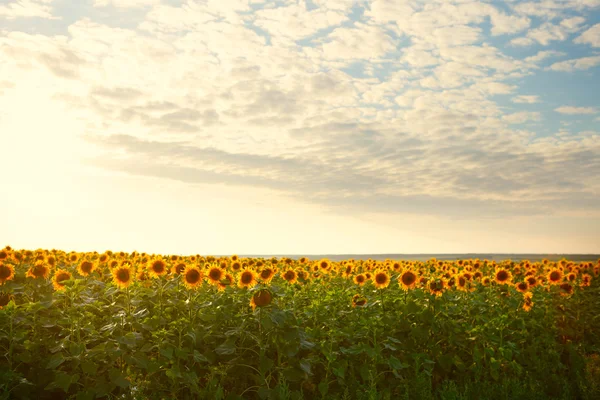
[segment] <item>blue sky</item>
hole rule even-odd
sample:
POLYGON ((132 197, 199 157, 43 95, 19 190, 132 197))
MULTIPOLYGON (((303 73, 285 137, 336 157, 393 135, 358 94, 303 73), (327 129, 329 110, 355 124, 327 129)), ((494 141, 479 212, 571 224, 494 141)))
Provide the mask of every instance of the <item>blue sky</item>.
POLYGON ((2 180, 16 191, 0 199, 8 219, 0 239, 15 247, 105 248, 188 253, 214 253, 541 252, 600 252, 600 0, 483 1, 461 0, 315 0, 307 1, 219 0, 0 0, 0 132, 9 152, 0 158, 0 167, 11 174, 2 180))

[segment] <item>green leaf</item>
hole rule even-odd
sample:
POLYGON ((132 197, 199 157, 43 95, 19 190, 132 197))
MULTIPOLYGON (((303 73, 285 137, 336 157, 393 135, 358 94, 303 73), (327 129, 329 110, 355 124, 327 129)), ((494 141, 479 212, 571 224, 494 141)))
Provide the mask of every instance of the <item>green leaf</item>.
POLYGON ((122 374, 120 370, 114 368, 109 371, 109 377, 111 382, 116 385, 122 388, 128 388, 130 385, 130 381, 126 380, 124 375, 122 374))
POLYGON ((389 366, 393 369, 398 370, 402 369, 407 368, 410 366, 408 365, 403 363, 398 359, 394 356, 392 355, 389 360, 389 366))
POLYGON ((89 360, 83 360, 81 364, 82 369, 84 373, 88 375, 95 375, 98 369, 98 364, 93 362, 89 360))
POLYGON ((173 348, 171 347, 165 347, 160 349, 160 354, 166 358, 170 360, 173 358, 173 348))
POLYGON ((328 392, 329 387, 328 383, 326 379, 324 379, 319 383, 318 388, 318 389, 322 396, 326 396, 328 392))
POLYGON ((450 372, 452 367, 454 363, 454 360, 452 356, 446 354, 439 356, 437 360, 439 364, 446 372, 450 372))
POLYGON ((196 350, 195 349, 193 355, 194 361, 201 363, 208 362, 209 360, 201 353, 196 350))
POLYGON ((63 363, 66 359, 62 354, 63 353, 58 353, 54 355, 50 358, 50 359, 46 366, 47 369, 54 369, 63 363))
POLYGON ((309 375, 312 375, 311 369, 311 365, 307 360, 303 360, 301 361, 300 362, 300 368, 304 371, 309 375))
POLYGON ((231 355, 235 353, 236 349, 236 347, 234 343, 230 342, 226 342, 218 346, 215 350, 215 352, 220 355, 231 355))

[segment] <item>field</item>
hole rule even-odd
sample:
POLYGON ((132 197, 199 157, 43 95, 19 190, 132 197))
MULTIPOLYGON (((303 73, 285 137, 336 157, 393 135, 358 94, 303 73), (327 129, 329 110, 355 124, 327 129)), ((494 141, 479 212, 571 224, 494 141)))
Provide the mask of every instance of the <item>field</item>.
POLYGON ((303 399, 600 399, 600 261, 581 262, 457 260, 397 261, 260 258, 158 255, 119 252, 85 253, 42 250, 15 250, 7 247, 0 254, 0 397, 17 399, 303 399))

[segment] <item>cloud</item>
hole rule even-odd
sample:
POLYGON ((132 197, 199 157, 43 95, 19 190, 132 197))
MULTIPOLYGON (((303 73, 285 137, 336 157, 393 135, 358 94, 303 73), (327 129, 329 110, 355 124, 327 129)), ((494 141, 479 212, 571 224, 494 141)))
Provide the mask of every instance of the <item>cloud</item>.
POLYGON ((538 27, 528 31, 525 37, 513 39, 510 43, 515 46, 527 46, 536 42, 544 46, 548 45, 553 41, 565 41, 571 34, 580 30, 582 25, 585 22, 585 18, 579 16, 573 17, 564 19, 558 24, 554 24, 550 22, 546 22, 538 27))
POLYGON ((539 121, 541 118, 541 114, 538 112, 533 112, 524 111, 518 112, 512 114, 508 114, 503 116, 503 120, 510 124, 521 124, 530 121, 539 121))
POLYGON ((58 19, 59 17, 52 15, 52 8, 51 4, 54 0, 16 0, 14 1, 10 1, 6 4, 0 4, 0 18, 4 17, 8 19, 26 18, 33 17, 48 19, 58 19))
POLYGON ((525 57, 525 62, 538 63, 552 57, 558 57, 566 55, 566 53, 564 52, 553 50, 541 50, 543 51, 539 51, 533 56, 525 57))
POLYGON ((321 44, 322 56, 327 59, 377 59, 383 57, 389 52, 394 50, 397 45, 397 41, 386 33, 381 27, 362 24, 357 24, 351 28, 337 28, 333 30, 321 44))
POLYGON ((593 26, 584 32, 578 37, 574 41, 574 43, 587 44, 591 45, 593 47, 600 47, 600 23, 593 26))
POLYGON ((538 103, 539 101, 539 96, 537 95, 518 95, 512 99, 513 102, 523 104, 521 103, 530 104, 538 103))
POLYGON ((562 114, 575 115, 583 115, 596 114, 598 111, 593 107, 580 107, 566 106, 562 106, 557 108, 556 107, 555 111, 562 114))
POLYGON ((134 8, 147 7, 155 5, 160 3, 160 0, 94 0, 94 7, 103 7, 112 6, 118 8, 134 8))
POLYGON ((552 64, 548 69, 555 71, 572 72, 578 70, 586 70, 596 66, 596 65, 600 64, 600 56, 590 56, 576 59, 568 60, 552 64))

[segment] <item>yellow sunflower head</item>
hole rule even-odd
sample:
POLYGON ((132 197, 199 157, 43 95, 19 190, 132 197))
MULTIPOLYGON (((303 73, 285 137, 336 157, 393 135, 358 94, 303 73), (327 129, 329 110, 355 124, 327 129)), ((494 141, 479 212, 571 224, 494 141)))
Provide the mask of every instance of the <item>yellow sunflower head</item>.
POLYGON ((118 287, 122 288, 126 288, 132 284, 134 279, 135 274, 133 268, 130 264, 124 264, 119 266, 118 266, 111 271, 113 277, 113 281, 118 287))
POLYGON ((163 276, 167 274, 167 266, 165 262, 161 259, 156 259, 151 261, 148 267, 148 270, 151 277, 156 278, 163 276))
POLYGON ((376 288, 379 289, 387 288, 390 282, 390 277, 386 270, 379 270, 374 273, 373 278, 373 282, 376 288))
POLYGON ((365 275, 363 274, 358 274, 354 276, 354 281, 357 285, 362 286, 367 282, 367 279, 365 275))
POLYGON ((50 269, 48 265, 43 261, 37 261, 34 265, 30 267, 26 274, 26 277, 30 277, 36 279, 40 278, 47 279, 48 279, 50 273, 50 269))
POLYGON ((13 266, 9 264, 4 264, 0 261, 0 284, 4 284, 7 281, 14 279, 14 275, 15 271, 13 266))
POLYGON ((512 280, 512 275, 510 271, 508 269, 504 268, 499 268, 498 270, 497 268, 495 275, 495 279, 496 283, 501 284, 510 284, 512 280))
POLYGON ((63 269, 58 269, 54 274, 52 281, 53 286, 56 291, 60 291, 65 289, 65 285, 64 281, 70 280, 72 277, 71 273, 63 269))
POLYGON ((189 289, 195 289, 199 287, 202 283, 203 279, 203 273, 199 268, 195 266, 189 265, 183 270, 181 275, 184 285, 189 289))
POLYGON ((256 285, 257 283, 257 274, 252 270, 247 268, 242 271, 239 276, 238 283, 238 287, 243 288, 250 288, 256 285))
POLYGON ((225 271, 219 267, 215 266, 209 268, 207 275, 210 284, 214 285, 218 285, 225 275, 225 271))
POLYGON ((288 282, 290 284, 295 284, 297 281, 297 274, 295 270, 290 268, 283 273, 282 278, 288 282))
POLYGON ((86 260, 82 260, 79 264, 77 268, 78 273, 83 276, 87 276, 93 272, 95 268, 95 266, 93 262, 86 260))
POLYGON ((416 285, 418 281, 418 277, 416 273, 410 270, 407 270, 402 273, 398 279, 399 285, 405 290, 413 289, 416 285))
POLYGON ((264 307, 270 305, 273 297, 271 292, 267 289, 262 289, 257 291, 253 295, 251 299, 250 304, 254 311, 257 307, 264 307))

